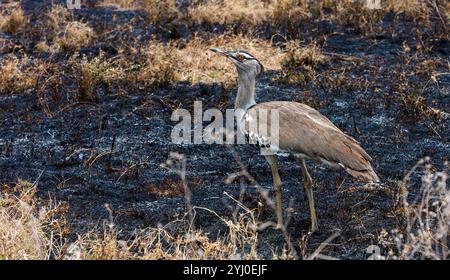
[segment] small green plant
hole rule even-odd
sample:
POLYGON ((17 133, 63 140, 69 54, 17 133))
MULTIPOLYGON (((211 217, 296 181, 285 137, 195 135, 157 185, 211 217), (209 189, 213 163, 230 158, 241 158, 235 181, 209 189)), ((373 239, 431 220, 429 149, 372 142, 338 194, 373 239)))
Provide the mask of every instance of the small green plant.
POLYGON ((115 66, 115 63, 110 59, 106 58, 102 51, 98 56, 90 60, 85 55, 81 56, 78 54, 73 55, 69 60, 69 65, 71 65, 73 71, 78 85, 79 95, 78 97, 79 101, 95 101, 99 99, 99 95, 97 93, 99 86, 104 85, 109 86, 113 81, 122 78, 123 72, 121 68, 115 66))

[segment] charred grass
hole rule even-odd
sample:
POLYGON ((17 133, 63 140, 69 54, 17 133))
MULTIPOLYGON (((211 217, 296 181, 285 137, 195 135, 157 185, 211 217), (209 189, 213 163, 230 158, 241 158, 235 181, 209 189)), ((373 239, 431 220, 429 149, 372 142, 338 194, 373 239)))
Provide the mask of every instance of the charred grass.
MULTIPOLYGON (((30 97, 32 101, 28 114, 18 117, 32 123, 34 111, 40 120, 57 119, 69 111, 85 106, 96 108, 120 97, 135 94, 144 96, 145 103, 131 110, 128 115, 141 114, 148 120, 159 117, 154 112, 160 107, 173 109, 193 102, 187 91, 198 90, 204 100, 220 87, 221 97, 210 102, 224 110, 237 84, 234 69, 231 64, 207 51, 212 47, 247 50, 265 65, 264 84, 277 90, 273 97, 283 99, 283 89, 290 94, 286 97, 325 111, 339 99, 351 104, 365 121, 383 115, 393 122, 390 134, 371 139, 383 142, 384 137, 397 145, 405 144, 411 136, 404 131, 425 127, 424 137, 448 141, 449 95, 448 27, 449 7, 447 1, 382 1, 381 9, 368 9, 362 1, 338 0, 305 1, 301 0, 258 1, 249 0, 192 1, 187 6, 175 1, 133 0, 104 0, 95 7, 85 7, 80 11, 68 9, 60 5, 51 5, 39 18, 16 0, 0 5, 0 98, 30 97), (103 17, 96 14, 97 9, 122 20, 120 24, 106 24, 103 17), (160 95, 179 88, 181 93, 160 95)), ((38 182, 4 180, 0 199, 0 259, 177 259, 342 258, 362 257, 345 251, 356 244, 379 244, 386 251, 385 258, 415 259, 419 258, 448 259, 449 192, 446 186, 448 163, 439 171, 423 160, 406 178, 388 178, 384 196, 372 189, 357 206, 337 207, 335 217, 348 227, 339 238, 340 250, 319 247, 328 237, 316 239, 306 233, 293 237, 287 229, 276 232, 278 238, 264 254, 258 250, 266 243, 263 232, 271 230, 272 224, 264 219, 271 210, 263 210, 261 205, 271 203, 263 199, 269 194, 263 191, 246 200, 247 193, 238 193, 237 198, 225 195, 233 206, 219 213, 212 207, 177 208, 178 215, 167 224, 137 228, 134 234, 124 234, 118 221, 120 216, 136 216, 141 219, 142 213, 104 206, 108 214, 89 230, 79 233, 71 222, 68 202, 60 202, 39 193, 38 182), (361 230, 369 223, 372 204, 365 200, 372 195, 389 201, 390 207, 384 214, 389 217, 389 226, 372 228, 365 236, 353 234, 351 227, 361 230), (218 237, 213 235, 208 228, 195 227, 190 217, 193 211, 200 225, 199 216, 208 215, 225 230, 218 237), (423 175, 420 184, 409 180, 416 171, 423 175), (354 210, 350 220, 347 208, 354 210)), ((136 184, 135 193, 162 200, 186 197, 186 184, 171 176, 154 181, 136 184)), ((117 171, 108 163, 105 167, 117 183, 139 180, 140 164, 130 163, 117 171)), ((79 164, 90 168, 110 157, 107 152, 91 152, 90 160, 79 164)), ((353 118, 337 125, 351 129, 357 135, 361 134, 362 119, 353 118)), ((5 139, 0 138, 0 156, 6 158, 14 153, 5 139)), ((326 181, 321 183, 335 186, 339 195, 353 195, 351 190, 341 190, 339 185, 346 180, 339 178, 334 182, 326 181)), ((206 186, 201 178, 189 183, 195 193, 206 186)), ((17 107, 2 106, 0 113, 13 114, 17 107)), ((87 112, 81 121, 89 122, 92 116, 87 112)), ((376 160, 383 161, 381 150, 376 160)), ((72 164, 66 159, 61 166, 72 164)), ((78 180, 92 182, 90 177, 78 180)), ((77 147, 94 151, 91 147, 77 147)), ((73 139, 84 138, 74 134, 73 139)))

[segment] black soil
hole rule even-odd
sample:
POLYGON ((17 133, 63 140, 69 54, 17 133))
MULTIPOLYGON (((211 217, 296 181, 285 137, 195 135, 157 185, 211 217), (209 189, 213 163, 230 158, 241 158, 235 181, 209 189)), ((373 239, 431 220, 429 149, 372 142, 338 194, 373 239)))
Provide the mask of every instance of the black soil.
MULTIPOLYGON (((112 91, 102 96, 100 101, 63 106, 53 118, 47 118, 32 91, 17 95, 0 95, 0 182, 11 184, 21 178, 37 183, 39 197, 69 202, 70 239, 91 230, 109 216, 104 204, 109 204, 113 210, 116 226, 124 239, 130 238, 136 228, 153 227, 184 217, 185 209, 181 182, 177 174, 161 167, 171 151, 182 153, 187 157, 187 180, 192 192, 192 205, 211 209, 221 216, 231 219, 233 202, 224 192, 238 199, 243 185, 247 187, 244 202, 249 207, 255 207, 261 199, 253 187, 244 179, 228 184, 224 182, 228 175, 240 170, 229 148, 224 145, 176 145, 171 143, 170 133, 175 123, 170 118, 174 107, 192 109, 193 101, 203 101, 203 109, 227 104, 220 109, 232 108, 236 88, 227 91, 220 85, 179 83, 142 92, 116 93, 112 91)), ((366 258, 366 247, 377 242, 377 237, 382 229, 390 230, 401 226, 401 221, 394 213, 397 183, 420 158, 429 156, 438 170, 450 156, 450 131, 448 118, 431 119, 418 116, 420 112, 409 112, 394 94, 397 72, 407 69, 414 69, 416 65, 404 65, 403 45, 405 41, 411 46, 419 45, 417 37, 401 31, 396 35, 383 34, 375 38, 362 35, 349 28, 326 22, 311 20, 296 36, 308 41, 321 34, 333 34, 320 46, 324 52, 333 53, 330 65, 319 65, 318 72, 345 67, 352 70, 342 74, 349 77, 364 78, 369 82, 368 88, 349 87, 332 88, 333 81, 324 84, 292 85, 283 83, 278 72, 265 72, 257 83, 257 101, 283 100, 314 101, 315 107, 344 131, 355 137, 373 158, 373 165, 382 181, 382 186, 370 188, 354 181, 347 174, 313 162, 307 162, 315 184, 315 194, 320 230, 309 238, 308 251, 313 250, 336 230, 342 232, 323 253, 336 257, 356 259, 366 258)), ((293 207, 287 229, 296 246, 309 227, 309 214, 300 169, 292 158, 280 158, 279 166, 283 185, 283 208, 293 207)), ((86 7, 75 12, 76 16, 102 29, 112 28, 125 22, 137 27, 133 30, 115 35, 145 41, 154 33, 162 40, 170 39, 164 31, 132 19, 143 16, 140 12, 131 12, 86 7), (114 13, 116 22, 108 21, 110 28, 103 24, 114 13)), ((235 147, 251 175, 273 196, 270 169, 265 160, 254 148, 242 145, 235 147)), ((422 43, 429 47, 429 51, 419 53, 423 58, 444 62, 436 71, 448 72, 449 43, 446 39, 435 40, 434 30, 423 31, 422 43)), ((424 94, 430 107, 450 113, 449 77, 440 75, 437 83, 430 81, 424 94)), ((209 212, 198 210, 195 223, 212 238, 220 234, 226 234, 226 228, 220 220, 209 212)), ((284 239, 278 230, 267 229, 259 233, 260 254, 264 258, 271 258, 271 249, 283 247, 284 239)), ((174 26, 180 36, 190 39, 195 31, 213 36, 209 29, 201 26, 194 27, 174 26)), ((23 1, 25 9, 37 22, 45 1, 23 1)), ((8 35, 12 41, 26 45, 30 56, 43 56, 34 52, 31 43, 18 36, 8 35)), ((275 221, 275 214, 267 207, 263 207, 258 218, 262 221, 275 221)), ((408 77, 409 82, 424 85, 430 79, 427 75, 408 77)), ((413 23, 403 22, 398 29, 413 30, 413 23)), ((115 45, 111 42, 99 42, 89 52, 107 44, 115 45)), ((420 188, 420 182, 409 186, 413 193, 420 188)), ((261 26, 261 30, 272 32, 273 27, 261 26)), ((267 33, 261 32, 261 37, 269 37, 267 33)))

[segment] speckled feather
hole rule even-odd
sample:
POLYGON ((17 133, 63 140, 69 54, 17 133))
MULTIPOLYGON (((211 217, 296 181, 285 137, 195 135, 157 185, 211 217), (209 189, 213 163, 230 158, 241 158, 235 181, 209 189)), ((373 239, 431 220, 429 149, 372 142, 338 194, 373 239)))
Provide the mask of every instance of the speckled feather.
MULTIPOLYGON (((244 133, 248 133, 249 122, 257 121, 257 118, 259 110, 278 110, 279 114, 279 150, 285 152, 309 159, 318 160, 324 162, 333 167, 343 167, 351 176, 368 181, 376 181, 380 180, 370 164, 371 157, 364 150, 355 139, 344 133, 331 122, 331 121, 316 110, 304 104, 295 102, 279 101, 270 102, 257 104, 249 109, 243 117, 241 125, 244 129, 244 133)), ((267 125, 270 132, 270 116, 267 125)))

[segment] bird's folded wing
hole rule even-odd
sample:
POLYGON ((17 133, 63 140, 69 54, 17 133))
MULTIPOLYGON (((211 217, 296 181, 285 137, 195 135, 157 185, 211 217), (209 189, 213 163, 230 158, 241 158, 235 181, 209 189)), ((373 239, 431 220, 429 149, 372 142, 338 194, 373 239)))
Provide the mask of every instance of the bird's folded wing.
MULTIPOLYGON (((366 153, 356 140, 344 133, 338 128, 328 119, 316 110, 304 104, 293 102, 273 101, 275 102, 260 103, 251 108, 246 114, 243 119, 247 121, 247 128, 250 122, 258 121, 258 116, 262 110, 270 111, 277 110, 278 114, 278 128, 279 126, 278 145, 279 149, 287 152, 303 154, 310 158, 324 161, 332 165, 339 165, 343 167, 352 175, 356 177, 365 177, 376 180, 378 179, 370 164, 371 157, 366 153)), ((273 125, 270 118, 267 119, 269 129, 273 125)))

